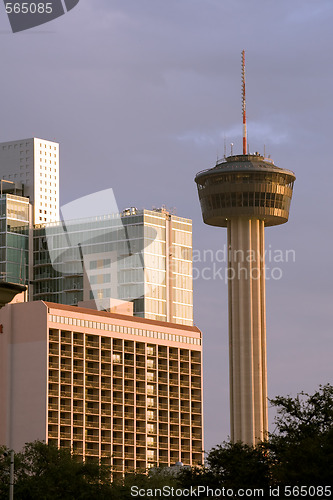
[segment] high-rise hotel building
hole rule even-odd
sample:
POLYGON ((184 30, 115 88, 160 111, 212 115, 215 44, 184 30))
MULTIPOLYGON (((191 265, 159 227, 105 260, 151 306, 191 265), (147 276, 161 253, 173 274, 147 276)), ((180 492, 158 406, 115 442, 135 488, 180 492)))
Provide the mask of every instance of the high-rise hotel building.
POLYGON ((201 332, 195 327, 51 303, 37 301, 28 303, 10 304, 0 310, 0 443, 19 451, 26 442, 39 439, 69 448, 86 459, 100 459, 117 473, 154 466, 170 466, 179 460, 189 466, 203 462, 202 419, 202 357, 201 332))
POLYGON ((55 142, 38 138, 24 139, 0 143, 0 179, 8 180, 14 182, 15 184, 23 186, 23 195, 29 198, 33 208, 33 217, 32 221, 35 224, 59 221, 59 144, 55 142))

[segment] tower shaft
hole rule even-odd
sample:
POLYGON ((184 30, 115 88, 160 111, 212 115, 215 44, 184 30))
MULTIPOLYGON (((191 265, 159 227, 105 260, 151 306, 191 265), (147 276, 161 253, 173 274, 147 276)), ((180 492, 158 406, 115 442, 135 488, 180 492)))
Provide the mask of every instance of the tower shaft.
POLYGON ((233 442, 241 441, 247 444, 252 445, 267 437, 268 426, 267 403, 266 329, 265 280, 264 221, 257 218, 235 217, 228 220, 227 230, 228 234, 229 283, 229 339, 231 438, 233 442))

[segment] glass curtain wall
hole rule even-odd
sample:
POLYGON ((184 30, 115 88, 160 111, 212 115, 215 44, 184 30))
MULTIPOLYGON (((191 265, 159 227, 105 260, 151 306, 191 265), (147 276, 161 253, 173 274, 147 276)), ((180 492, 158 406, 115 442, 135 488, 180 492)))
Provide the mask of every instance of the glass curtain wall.
POLYGON ((29 243, 29 200, 23 197, 7 194, 2 194, 0 200, 0 280, 8 282, 22 284, 28 284, 29 243))
POLYGON ((97 305, 105 299, 117 299, 133 302, 134 315, 162 321, 169 321, 189 325, 193 325, 192 254, 192 225, 190 220, 174 216, 162 209, 149 211, 145 210, 94 218, 94 219, 55 223, 36 227, 34 231, 34 300, 43 300, 75 306, 79 301, 94 299, 97 305))

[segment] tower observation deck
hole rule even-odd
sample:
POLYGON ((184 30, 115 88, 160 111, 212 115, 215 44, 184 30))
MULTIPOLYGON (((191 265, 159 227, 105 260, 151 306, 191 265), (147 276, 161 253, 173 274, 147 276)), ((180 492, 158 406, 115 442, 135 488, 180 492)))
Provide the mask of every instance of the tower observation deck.
POLYGON ((194 179, 197 184, 203 219, 206 224, 223 227, 228 227, 228 221, 236 217, 258 218, 267 226, 282 224, 288 221, 290 205, 295 177, 293 172, 275 166, 271 160, 265 159, 257 153, 253 155, 242 155, 226 157, 225 161, 217 162, 215 167, 198 173, 194 179))
POLYGON ((246 147, 243 146, 243 155, 230 156, 218 162, 215 167, 198 173, 195 178, 204 222, 209 225, 227 227, 228 249, 228 273, 230 404, 231 438, 233 442, 241 441, 251 445, 267 437, 268 427, 267 400, 266 327, 265 286, 265 256, 264 227, 282 224, 288 221, 290 205, 295 177, 293 172, 277 167, 272 161, 258 154, 246 154, 246 147))

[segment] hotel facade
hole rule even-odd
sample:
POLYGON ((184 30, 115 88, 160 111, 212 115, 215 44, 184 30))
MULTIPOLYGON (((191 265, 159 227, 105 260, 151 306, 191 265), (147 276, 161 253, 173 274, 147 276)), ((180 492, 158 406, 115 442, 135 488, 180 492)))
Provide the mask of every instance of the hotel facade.
POLYGON ((38 439, 71 449, 86 460, 97 459, 112 467, 114 473, 144 469, 154 466, 169 466, 180 460, 186 465, 203 464, 202 363, 202 333, 195 327, 135 317, 40 301, 27 303, 9 304, 0 311, 0 400, 0 443, 19 451, 26 442, 38 439))

